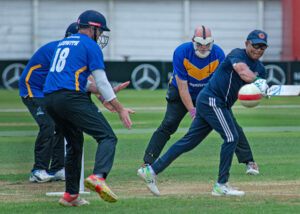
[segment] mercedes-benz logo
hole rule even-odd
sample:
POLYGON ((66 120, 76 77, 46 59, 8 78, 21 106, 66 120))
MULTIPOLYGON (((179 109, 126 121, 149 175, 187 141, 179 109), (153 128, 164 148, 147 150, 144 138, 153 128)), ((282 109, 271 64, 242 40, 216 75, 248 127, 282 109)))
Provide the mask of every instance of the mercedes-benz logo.
POLYGON ((3 85, 4 85, 6 89, 11 89, 9 90, 16 89, 20 86, 18 84, 20 77, 20 76, 22 72, 25 68, 25 65, 20 63, 13 63, 15 64, 11 64, 5 68, 2 74, 2 79, 3 85))
POLYGON ((285 84, 286 82, 286 75, 282 68, 280 66, 272 64, 268 64, 270 65, 266 65, 265 68, 267 72, 267 83, 271 85, 278 85, 285 84))
POLYGON ((158 69, 154 66, 150 64, 141 64, 134 69, 131 76, 131 80, 134 88, 138 90, 145 89, 155 90, 159 85, 160 83, 160 73, 158 69))

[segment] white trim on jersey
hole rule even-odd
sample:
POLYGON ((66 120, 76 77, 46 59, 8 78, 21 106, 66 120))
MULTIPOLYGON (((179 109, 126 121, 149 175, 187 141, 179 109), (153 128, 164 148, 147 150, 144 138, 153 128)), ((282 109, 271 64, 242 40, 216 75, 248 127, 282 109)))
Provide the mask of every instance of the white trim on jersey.
POLYGON ((213 109, 223 129, 227 139, 227 142, 233 142, 234 140, 233 134, 232 133, 225 118, 221 109, 220 108, 216 106, 216 99, 212 97, 209 97, 209 107, 210 105, 213 109))
POLYGON ((106 101, 110 101, 116 97, 116 96, 113 90, 111 85, 108 80, 105 71, 102 69, 97 69, 93 71, 92 70, 92 74, 95 80, 95 82, 99 91, 102 95, 106 101))
POLYGON ((231 85, 232 80, 232 76, 234 71, 233 69, 230 75, 229 85, 228 88, 225 98, 225 102, 227 102, 227 100, 229 93, 231 85))

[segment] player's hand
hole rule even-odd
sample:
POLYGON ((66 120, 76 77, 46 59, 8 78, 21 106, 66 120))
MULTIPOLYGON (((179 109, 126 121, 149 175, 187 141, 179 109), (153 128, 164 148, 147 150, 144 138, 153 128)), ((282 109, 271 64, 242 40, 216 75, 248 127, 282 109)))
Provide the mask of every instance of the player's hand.
POLYGON ((267 90, 269 87, 265 79, 259 78, 259 77, 254 80, 254 84, 258 87, 264 97, 267 97, 267 90))
POLYGON ((102 103, 105 108, 111 112, 116 113, 117 112, 113 106, 108 102, 107 102, 105 99, 103 103, 102 103))
POLYGON ((124 89, 130 84, 130 81, 129 81, 122 83, 113 88, 113 90, 115 94, 124 89))
POLYGON ((195 119, 196 113, 196 109, 194 108, 190 110, 189 113, 193 121, 194 117, 195 119))
POLYGON ((127 129, 131 129, 132 123, 130 117, 129 113, 130 114, 134 114, 135 112, 133 110, 125 108, 124 108, 119 112, 119 116, 122 122, 127 129))

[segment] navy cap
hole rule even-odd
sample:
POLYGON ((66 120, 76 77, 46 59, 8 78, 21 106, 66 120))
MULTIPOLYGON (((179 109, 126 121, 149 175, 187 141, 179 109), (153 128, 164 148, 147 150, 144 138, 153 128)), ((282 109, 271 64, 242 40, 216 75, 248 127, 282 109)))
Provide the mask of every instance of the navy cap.
POLYGON ((267 45, 267 35, 264 31, 258 30, 252 30, 254 31, 250 32, 247 38, 247 40, 250 40, 251 42, 251 44, 263 44, 267 45))
POLYGON ((93 26, 100 29, 100 30, 105 31, 110 31, 106 24, 106 20, 104 16, 100 13, 96 11, 92 10, 88 10, 84 12, 79 16, 77 23, 78 23, 80 28, 83 26, 90 27, 88 26, 93 26))
POLYGON ((76 34, 78 32, 77 23, 78 22, 73 22, 73 23, 69 25, 65 33, 65 37, 67 37, 73 34, 76 34))

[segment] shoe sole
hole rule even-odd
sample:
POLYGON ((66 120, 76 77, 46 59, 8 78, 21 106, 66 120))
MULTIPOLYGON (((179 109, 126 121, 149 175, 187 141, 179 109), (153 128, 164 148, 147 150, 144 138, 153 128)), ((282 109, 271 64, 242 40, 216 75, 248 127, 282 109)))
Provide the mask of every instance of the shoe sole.
POLYGON ((154 195, 157 196, 161 195, 160 194, 159 192, 159 194, 152 191, 150 187, 148 185, 145 176, 144 178, 142 171, 141 173, 139 169, 137 175, 144 181, 146 182, 148 190, 154 195))
POLYGON ((79 205, 77 204, 73 204, 64 200, 60 199, 58 203, 63 206, 68 207, 77 206, 75 207, 80 206, 87 206, 90 204, 83 204, 79 205))
POLYGON ((258 175, 260 173, 255 171, 254 171, 250 170, 252 171, 247 171, 246 174, 249 175, 258 175))
POLYGON ((212 193, 210 193, 214 196, 221 197, 232 197, 230 196, 237 197, 244 196, 245 194, 246 193, 239 195, 234 195, 226 194, 222 194, 212 191, 212 193))
POLYGON ((84 180, 84 186, 91 190, 98 193, 101 198, 105 201, 110 202, 117 202, 118 198, 104 185, 102 183, 102 191, 101 188, 98 184, 98 182, 88 178, 84 180))
POLYGON ((43 180, 38 179, 35 175, 34 178, 31 180, 29 181, 36 183, 42 183, 51 182, 52 180, 52 178, 47 179, 43 180))

